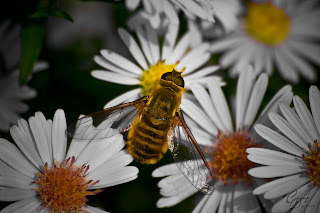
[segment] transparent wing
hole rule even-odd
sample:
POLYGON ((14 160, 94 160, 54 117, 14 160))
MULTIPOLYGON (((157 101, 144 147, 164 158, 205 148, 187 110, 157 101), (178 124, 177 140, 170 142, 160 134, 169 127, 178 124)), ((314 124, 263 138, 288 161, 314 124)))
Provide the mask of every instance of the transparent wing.
POLYGON ((104 139, 112 136, 118 134, 128 131, 130 126, 138 111, 143 109, 144 106, 147 101, 147 97, 143 97, 135 101, 121 104, 116 106, 105 109, 91 114, 83 117, 79 119, 68 127, 66 132, 67 136, 75 140, 86 142, 93 140, 97 141, 100 139, 104 139))
POLYGON ((181 112, 176 113, 176 120, 173 140, 169 144, 169 148, 176 163, 181 172, 189 181, 194 187, 201 191, 205 194, 212 194, 214 189, 214 179, 211 172, 210 168, 200 148, 190 130, 187 126, 182 116, 181 112))

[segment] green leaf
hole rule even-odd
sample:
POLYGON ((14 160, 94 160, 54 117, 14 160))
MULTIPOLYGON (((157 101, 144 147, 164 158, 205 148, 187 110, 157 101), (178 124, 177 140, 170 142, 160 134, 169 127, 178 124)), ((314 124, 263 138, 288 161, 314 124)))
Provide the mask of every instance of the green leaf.
POLYGON ((55 8, 48 8, 37 11, 36 13, 32 14, 31 18, 37 19, 41 18, 45 18, 53 16, 56 17, 62 18, 71 21, 69 22, 73 22, 73 20, 71 16, 69 14, 62 10, 55 8))
POLYGON ((33 67, 36 61, 37 61, 41 51, 44 39, 44 26, 39 24, 31 24, 33 25, 29 25, 23 26, 21 33, 21 41, 22 45, 21 50, 20 71, 20 76, 19 80, 21 85, 25 83, 28 77, 32 72, 33 67))

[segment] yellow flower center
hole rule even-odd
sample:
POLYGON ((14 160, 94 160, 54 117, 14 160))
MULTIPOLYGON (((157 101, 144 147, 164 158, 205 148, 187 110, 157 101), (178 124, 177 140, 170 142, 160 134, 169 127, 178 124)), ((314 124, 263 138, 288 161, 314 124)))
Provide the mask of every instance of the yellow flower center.
POLYGON ((254 2, 248 3, 248 8, 246 16, 244 18, 244 26, 248 34, 254 39, 267 45, 273 46, 277 46, 281 44, 285 41, 289 34, 290 28, 290 18, 285 12, 282 8, 278 8, 273 5, 272 1, 268 1, 264 3, 254 2))
POLYGON ((246 149, 252 147, 259 147, 260 145, 256 143, 255 139, 250 135, 248 131, 246 133, 243 129, 234 133, 226 134, 220 131, 214 144, 216 147, 212 154, 212 159, 209 163, 214 172, 215 177, 219 180, 223 181, 225 185, 231 183, 237 184, 239 182, 243 181, 249 184, 251 183, 251 179, 247 172, 251 168, 256 165, 256 164, 248 160, 247 157, 246 149))
POLYGON ((41 169, 42 171, 37 174, 37 181, 34 182, 39 186, 35 189, 39 194, 44 208, 51 212, 89 212, 86 208, 86 202, 87 200, 85 196, 90 195, 94 195, 102 191, 101 189, 96 190, 92 191, 88 191, 89 188, 99 182, 99 181, 92 182, 92 180, 87 181, 86 177, 86 173, 90 167, 84 165, 80 168, 77 168, 74 164, 75 159, 73 156, 72 159, 69 158, 60 165, 57 161, 53 166, 49 167, 47 163, 46 163, 45 167, 41 169))
POLYGON ((303 159, 304 159, 307 172, 306 172, 309 177, 309 180, 314 184, 320 186, 320 144, 316 141, 315 140, 313 146, 309 146, 309 151, 307 155, 303 155, 303 159))
POLYGON ((142 91, 143 95, 147 95, 150 94, 151 90, 159 84, 160 84, 160 79, 163 74, 167 72, 171 72, 174 69, 176 69, 176 66, 179 62, 175 64, 174 65, 170 64, 169 65, 165 64, 165 61, 163 61, 155 64, 147 70, 144 71, 143 74, 140 79, 140 84, 142 87, 142 91))

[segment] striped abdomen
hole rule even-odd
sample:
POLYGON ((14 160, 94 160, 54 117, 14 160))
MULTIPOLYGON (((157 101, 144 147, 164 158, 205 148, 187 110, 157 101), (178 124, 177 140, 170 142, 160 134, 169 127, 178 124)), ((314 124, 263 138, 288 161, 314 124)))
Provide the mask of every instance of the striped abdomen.
POLYGON ((145 164, 153 164, 158 162, 163 156, 166 152, 168 148, 167 141, 168 135, 172 131, 170 130, 172 122, 167 120, 160 120, 156 118, 146 115, 146 113, 142 112, 141 115, 136 117, 136 122, 133 123, 129 132, 128 139, 128 152, 133 156, 135 160, 145 164))

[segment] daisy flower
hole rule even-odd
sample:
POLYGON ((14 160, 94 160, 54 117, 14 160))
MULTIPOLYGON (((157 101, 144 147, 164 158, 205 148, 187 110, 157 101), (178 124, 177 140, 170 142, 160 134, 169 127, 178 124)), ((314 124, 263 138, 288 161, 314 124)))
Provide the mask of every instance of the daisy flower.
MULTIPOLYGON (((15 70, 10 73, 6 75, 1 76, 0 72, 0 131, 8 131, 11 124, 15 124, 18 119, 20 115, 28 110, 28 106, 22 100, 26 100, 36 97, 36 91, 26 85, 20 86, 19 83, 19 70, 15 70)), ((37 62, 33 69, 33 73, 46 69, 48 67, 47 63, 43 62, 37 62)))
POLYGON ((222 67, 231 67, 230 72, 230 76, 235 76, 242 70, 241 67, 247 64, 253 64, 256 73, 266 72, 271 74, 275 65, 284 79, 294 83, 299 82, 299 74, 310 81, 316 81, 316 73, 309 61, 320 66, 320 48, 319 44, 320 36, 320 20, 318 17, 320 13, 318 2, 314 0, 306 1, 278 1, 271 0, 267 1, 249 1, 247 4, 247 12, 242 18, 241 24, 235 32, 223 38, 212 43, 211 50, 213 53, 222 52, 222 56, 219 61, 222 67))
MULTIPOLYGON (((121 38, 128 48, 133 57, 138 63, 138 65, 118 54, 107 49, 101 50, 101 56, 94 56, 95 62, 108 70, 95 70, 91 72, 92 76, 99 79, 115 83, 126 85, 138 85, 139 87, 123 94, 108 103, 105 107, 109 107, 124 102, 138 99, 141 96, 148 95, 153 88, 158 84, 163 73, 170 72, 174 69, 181 72, 185 82, 185 87, 188 91, 191 82, 205 82, 206 77, 219 69, 219 67, 214 65, 208 66, 202 66, 210 59, 209 44, 201 41, 196 47, 192 46, 196 40, 200 41, 199 36, 201 35, 191 31, 187 32, 176 44, 178 29, 178 25, 168 25, 167 31, 164 37, 162 46, 159 45, 159 39, 156 32, 148 23, 144 25, 136 28, 136 33, 140 43, 141 48, 132 36, 125 30, 120 28, 118 32, 121 38)), ((189 97, 185 92, 183 98, 189 97)), ((214 78, 220 79, 218 76, 214 78)), ((221 85, 224 83, 220 81, 221 85)))
POLYGON ((7 140, 0 138, 0 168, 1 187, 0 200, 10 202, 17 201, 1 210, 2 213, 21 212, 104 212, 102 210, 86 205, 87 195, 94 195, 102 191, 100 188, 116 185, 133 180, 137 177, 138 169, 135 167, 127 166, 133 159, 130 155, 121 150, 125 143, 121 134, 100 142, 93 142, 89 144, 72 141, 67 153, 66 121, 64 111, 59 109, 55 114, 53 120, 47 120, 41 112, 37 112, 34 117, 29 117, 29 123, 23 119, 18 120, 18 125, 10 127, 10 132, 18 147, 17 147, 7 140))
MULTIPOLYGON (((183 11, 188 18, 195 19, 195 16, 209 21, 214 22, 213 13, 214 15, 213 6, 209 0, 164 0, 160 1, 156 0, 144 0, 142 1, 144 10, 140 11, 139 14, 143 20, 148 20, 153 28, 158 28, 161 24, 163 18, 162 15, 164 15, 168 21, 172 24, 178 24, 179 22, 178 13, 177 15, 176 9, 183 11)), ((141 2, 141 0, 126 0, 125 3, 128 10, 131 11, 136 10, 141 2)))
MULTIPOLYGON (((211 156, 208 162, 212 170, 215 181, 215 189, 212 195, 204 195, 194 210, 194 212, 224 212, 230 211, 237 212, 261 211, 257 197, 252 195, 253 187, 256 181, 247 174, 248 169, 256 165, 247 159, 247 154, 245 150, 250 147, 257 147, 261 146, 261 142, 251 127, 252 127, 260 105, 267 88, 268 78, 267 74, 263 73, 256 79, 252 66, 245 70, 242 70, 238 81, 235 108, 236 106, 235 124, 236 128, 233 127, 232 117, 226 100, 222 90, 218 85, 216 81, 212 79, 208 79, 208 91, 202 86, 198 84, 192 84, 191 87, 193 93, 199 102, 200 107, 190 101, 186 100, 184 111, 197 125, 188 122, 189 127, 200 145, 204 146, 204 153, 211 156)), ((175 163, 158 168, 152 173, 153 177, 162 177, 167 176, 158 183, 162 197, 157 203, 157 207, 168 207, 176 204, 188 197, 198 192, 180 173, 175 163)), ((278 110, 277 103, 281 102, 290 103, 292 98, 291 86, 285 86, 274 96, 258 117, 256 122, 265 123, 269 122, 266 118, 267 112, 278 110)))
POLYGON ((247 149, 248 154, 248 159, 254 162, 266 166, 257 167, 249 170, 249 174, 255 177, 262 178, 276 178, 271 181, 255 189, 253 193, 258 195, 263 194, 264 198, 269 199, 274 199, 277 201, 272 208, 272 212, 319 212, 320 208, 320 107, 320 93, 318 87, 311 86, 309 92, 309 96, 311 112, 303 101, 297 96, 293 97, 294 109, 286 104, 282 103, 280 105, 282 115, 275 113, 270 113, 269 118, 279 131, 275 131, 261 124, 256 124, 255 129, 258 134, 278 148, 277 150, 257 148, 251 148, 247 149))

